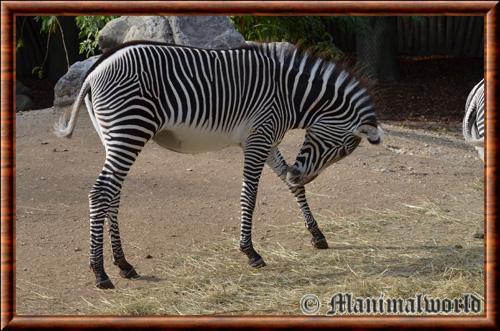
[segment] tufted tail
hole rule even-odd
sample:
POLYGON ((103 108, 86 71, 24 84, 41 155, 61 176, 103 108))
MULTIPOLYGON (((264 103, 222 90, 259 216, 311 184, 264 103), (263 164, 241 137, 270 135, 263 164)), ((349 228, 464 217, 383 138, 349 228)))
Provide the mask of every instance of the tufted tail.
POLYGON ((89 80, 85 80, 73 105, 70 112, 66 111, 60 116, 59 121, 54 124, 54 133, 59 137, 64 137, 71 138, 76 122, 80 107, 86 95, 90 90, 90 85, 88 81, 89 80))

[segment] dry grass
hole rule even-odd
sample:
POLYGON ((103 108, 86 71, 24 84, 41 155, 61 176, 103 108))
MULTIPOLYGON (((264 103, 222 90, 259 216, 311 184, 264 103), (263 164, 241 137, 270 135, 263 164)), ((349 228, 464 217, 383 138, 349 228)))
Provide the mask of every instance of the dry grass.
POLYGON ((471 185, 472 187, 473 188, 478 191, 484 192, 484 178, 482 177, 478 177, 473 181, 471 185))
MULTIPOLYGON (((366 211, 366 216, 359 219, 342 218, 327 211, 317 215, 317 219, 329 241, 330 250, 316 250, 308 245, 309 236, 304 228, 296 225, 279 227, 262 224, 254 239, 257 248, 269 266, 257 270, 246 267, 244 256, 237 251, 238 244, 233 234, 223 234, 218 241, 203 247, 195 247, 166 261, 161 261, 152 273, 159 279, 155 282, 144 281, 139 287, 102 292, 99 299, 90 302, 85 298, 82 306, 85 313, 97 314, 151 315, 236 314, 301 314, 298 303, 300 298, 307 293, 315 293, 325 304, 335 292, 350 292, 357 296, 361 296, 412 297, 421 292, 430 296, 454 298, 467 293, 476 293, 483 297, 483 240, 473 239, 471 225, 482 216, 471 214, 454 217, 449 211, 429 202, 418 204, 398 206, 400 210, 366 211), (462 238, 451 238, 446 235, 448 227, 464 234, 462 238)), ((326 313, 327 307, 324 303, 321 313, 326 313)))

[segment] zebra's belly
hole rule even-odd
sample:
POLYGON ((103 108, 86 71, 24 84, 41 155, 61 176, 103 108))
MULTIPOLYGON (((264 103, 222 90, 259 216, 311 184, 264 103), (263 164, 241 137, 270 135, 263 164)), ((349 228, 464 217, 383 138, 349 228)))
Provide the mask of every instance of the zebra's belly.
POLYGON ((243 135, 240 129, 230 135, 226 134, 184 127, 179 128, 171 128, 165 129, 156 134, 152 139, 160 146, 179 153, 194 154, 220 150, 227 147, 241 144, 241 139, 243 135))

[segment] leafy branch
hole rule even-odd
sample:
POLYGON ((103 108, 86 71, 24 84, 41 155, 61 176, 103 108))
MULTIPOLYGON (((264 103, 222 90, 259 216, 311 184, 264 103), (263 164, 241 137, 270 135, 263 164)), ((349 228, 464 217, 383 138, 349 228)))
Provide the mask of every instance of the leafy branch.
POLYGON ((101 29, 110 21, 118 17, 119 16, 77 16, 76 19, 76 23, 79 30, 79 35, 81 42, 80 41, 79 53, 83 54, 87 57, 93 56, 98 48, 98 34, 101 29))
MULTIPOLYGON (((79 53, 89 57, 95 54, 98 49, 98 32, 106 25, 104 24, 119 16, 78 16, 75 21, 79 31, 80 44, 79 49, 79 53)), ((32 69, 32 74, 37 76, 40 80, 44 75, 44 70, 47 62, 52 35, 59 31, 61 36, 67 67, 69 70, 69 58, 65 39, 64 30, 57 16, 37 16, 33 19, 40 24, 40 32, 47 35, 45 54, 42 63, 32 69)), ((18 50, 24 46, 23 35, 24 26, 27 20, 26 17, 22 23, 20 31, 20 37, 17 41, 16 49, 18 50)))
POLYGON ((49 47, 51 39, 51 35, 53 35, 56 31, 57 28, 61 35, 61 39, 63 46, 65 56, 66 60, 66 65, 69 70, 69 62, 68 53, 67 49, 63 30, 59 20, 56 16, 36 16, 34 21, 41 23, 41 27, 40 31, 47 34, 47 38, 46 49, 44 59, 41 65, 37 66, 32 69, 32 74, 37 75, 40 79, 43 77, 45 65, 48 58, 49 47))

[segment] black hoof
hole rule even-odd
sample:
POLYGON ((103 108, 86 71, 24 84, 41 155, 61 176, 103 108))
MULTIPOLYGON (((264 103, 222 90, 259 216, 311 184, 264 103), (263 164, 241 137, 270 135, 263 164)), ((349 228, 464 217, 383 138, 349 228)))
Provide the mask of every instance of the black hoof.
POLYGON ((317 239, 313 238, 311 240, 312 245, 316 248, 319 249, 326 249, 329 247, 327 242, 326 239, 327 238, 321 238, 317 239))
POLYGON ((119 258, 114 261, 114 264, 119 267, 120 271, 119 273, 121 277, 129 279, 132 279, 139 278, 139 276, 132 265, 128 263, 124 257, 120 258, 119 258))
POLYGON ((104 280, 98 281, 96 281, 96 287, 100 289, 113 289, 115 288, 113 284, 109 278, 104 280))
POLYGON ((260 258, 256 260, 249 260, 249 262, 248 262, 250 266, 256 268, 260 268, 266 266, 266 264, 262 258, 260 258))
POLYGON ((263 259, 254 249, 252 245, 251 245, 244 247, 240 247, 240 250, 247 255, 248 259, 249 259, 248 264, 253 267, 256 268, 260 268, 266 266, 266 264, 263 259))
POLYGON ((131 269, 127 270, 120 270, 119 274, 120 274, 121 277, 129 279, 137 279, 141 277, 137 274, 137 273, 133 267, 131 269))

